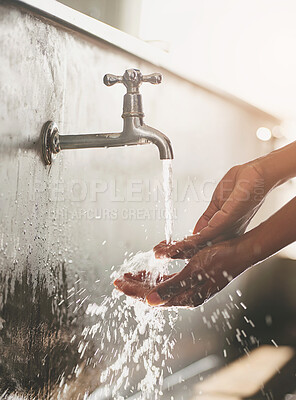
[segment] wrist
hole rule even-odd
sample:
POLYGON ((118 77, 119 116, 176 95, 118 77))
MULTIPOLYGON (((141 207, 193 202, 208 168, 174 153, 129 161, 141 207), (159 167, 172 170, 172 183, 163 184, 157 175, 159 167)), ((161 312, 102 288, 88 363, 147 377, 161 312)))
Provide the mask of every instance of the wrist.
POLYGON ((265 190, 265 193, 267 193, 274 188, 283 183, 284 179, 285 173, 279 166, 281 163, 279 159, 279 155, 272 152, 265 156, 261 157, 253 162, 253 165, 258 171, 262 177, 263 182, 265 190))
POLYGON ((274 151, 254 161, 254 166, 258 168, 261 173, 263 177, 268 190, 278 186, 283 183, 287 181, 287 180, 296 176, 296 142, 294 142, 284 147, 274 151))
POLYGON ((235 255, 238 262, 238 274, 242 272, 251 266, 257 263, 261 260, 262 250, 263 250, 260 241, 259 241, 261 233, 256 228, 233 240, 235 241, 236 255, 235 255))
POLYGON ((242 256, 244 264, 247 268, 260 262, 264 260, 279 250, 287 244, 282 244, 281 235, 281 231, 275 231, 275 227, 279 225, 275 221, 276 213, 268 219, 257 226, 240 237, 237 250, 238 254, 243 253, 242 256))

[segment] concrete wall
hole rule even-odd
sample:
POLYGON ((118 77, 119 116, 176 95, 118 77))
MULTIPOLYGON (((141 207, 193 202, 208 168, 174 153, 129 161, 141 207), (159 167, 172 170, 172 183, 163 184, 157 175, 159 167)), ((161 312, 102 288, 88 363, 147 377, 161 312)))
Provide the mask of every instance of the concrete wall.
MULTIPOLYGON (((108 88, 103 85, 102 78, 105 73, 122 74, 126 68, 137 67, 144 73, 150 73, 159 69, 107 44, 54 24, 47 20, 10 5, 0 4, 0 121, 0 174, 1 178, 0 199, 0 226, 1 316, 4 321, 1 333, 2 346, 0 387, 13 390, 38 392, 49 378, 54 382, 65 369, 71 374, 75 365, 84 362, 77 359, 76 342, 70 346, 69 340, 84 324, 83 306, 78 310, 79 289, 86 289, 80 300, 91 295, 91 301, 100 303, 101 296, 111 291, 110 278, 111 267, 120 265, 128 253, 148 250, 164 237, 164 220, 153 214, 156 209, 164 208, 162 198, 154 199, 153 190, 161 180, 162 168, 157 149, 153 146, 130 148, 65 151, 58 156, 51 167, 45 167, 41 159, 39 137, 43 123, 50 119, 56 121, 62 133, 120 131, 123 89, 120 85, 108 88), (77 295, 67 300, 73 286, 77 295), (50 342, 48 351, 41 344, 46 340, 50 342), (143 217, 142 211, 149 210, 150 218, 143 217)), ((175 185, 178 189, 176 206, 175 236, 183 236, 193 227, 197 218, 205 208, 215 183, 233 165, 255 157, 266 151, 254 137, 258 126, 273 126, 276 121, 262 113, 235 103, 204 90, 165 71, 161 71, 165 77, 161 86, 142 85, 146 122, 167 134, 174 144, 175 158, 173 166, 175 185)))

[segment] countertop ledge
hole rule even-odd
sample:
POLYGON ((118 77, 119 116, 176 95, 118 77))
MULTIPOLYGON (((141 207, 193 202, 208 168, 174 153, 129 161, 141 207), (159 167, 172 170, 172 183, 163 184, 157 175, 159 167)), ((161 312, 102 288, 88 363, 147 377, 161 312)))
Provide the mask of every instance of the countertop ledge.
POLYGON ((172 65, 169 54, 144 41, 108 25, 54 0, 0 0, 0 4, 6 4, 18 6, 31 10, 36 14, 46 17, 53 21, 77 31, 82 32, 116 47, 169 72, 205 90, 253 112, 259 113, 269 119, 273 119, 275 124, 280 124, 280 119, 276 116, 271 114, 239 98, 234 95, 193 77, 182 68, 172 65))

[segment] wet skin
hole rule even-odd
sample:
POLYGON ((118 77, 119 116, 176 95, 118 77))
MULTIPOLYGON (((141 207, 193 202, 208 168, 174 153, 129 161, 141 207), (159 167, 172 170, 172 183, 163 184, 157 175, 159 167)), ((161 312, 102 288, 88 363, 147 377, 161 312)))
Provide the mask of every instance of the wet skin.
POLYGON ((205 248, 192 257, 184 269, 177 274, 167 275, 159 278, 155 286, 151 284, 145 270, 139 273, 134 275, 130 273, 126 274, 120 279, 116 280, 114 283, 116 287, 127 295, 144 300, 147 299, 150 305, 195 307, 203 303, 228 284, 233 277, 226 271, 225 264, 227 264, 227 270, 231 271, 237 275, 241 272, 239 268, 240 264, 236 262, 236 245, 230 245, 226 242, 205 248))
POLYGON ((230 170, 218 184, 208 208, 197 222, 194 230, 194 234, 180 241, 169 244, 162 242, 154 248, 156 258, 189 259, 188 264, 178 273, 170 276, 160 277, 156 285, 151 285, 148 274, 144 271, 136 275, 130 273, 115 281, 115 286, 126 294, 147 301, 149 305, 195 307, 206 301, 223 288, 233 279, 249 267, 263 260, 289 244, 296 240, 296 224, 291 222, 296 220, 296 197, 267 220, 249 232, 245 233, 247 226, 263 202, 267 194, 274 188, 296 174, 296 142, 266 156, 243 165, 236 166, 230 170))
POLYGON ((127 295, 144 301, 148 293, 157 285, 169 279, 176 274, 159 276, 156 280, 155 285, 151 280, 150 273, 144 270, 135 274, 127 273, 124 274, 123 277, 116 279, 114 282, 115 287, 119 290, 123 292, 127 295))

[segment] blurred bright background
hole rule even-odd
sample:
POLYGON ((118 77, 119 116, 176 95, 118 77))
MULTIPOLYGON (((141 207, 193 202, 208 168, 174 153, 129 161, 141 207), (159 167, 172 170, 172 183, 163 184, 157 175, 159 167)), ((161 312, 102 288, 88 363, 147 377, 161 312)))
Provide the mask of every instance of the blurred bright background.
MULTIPOLYGON (((62 3, 151 44, 166 53, 172 70, 177 71, 202 86, 218 92, 230 94, 279 118, 282 122, 280 126, 276 126, 271 130, 265 127, 258 127, 256 134, 259 142, 266 142, 266 152, 284 145, 296 139, 296 54, 295 50, 296 34, 295 16, 296 12, 296 0, 133 0, 63 0, 62 3)), ((294 180, 283 187, 278 197, 278 208, 294 196, 296 184, 294 180)), ((281 255, 296 259, 296 245, 292 244, 282 251, 281 255)))
POLYGON ((296 0, 135 0, 63 0, 62 2, 80 11, 163 49, 169 53, 171 62, 192 75, 194 79, 232 94, 273 114, 287 120, 293 120, 295 116, 296 92, 296 55, 295 51, 296 31, 295 17, 296 13, 296 0))

